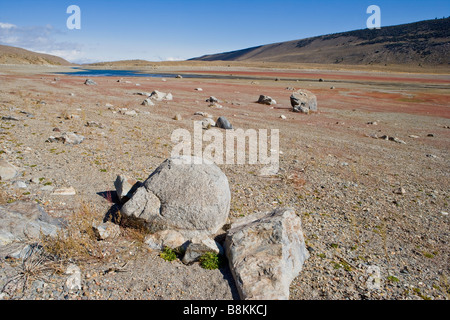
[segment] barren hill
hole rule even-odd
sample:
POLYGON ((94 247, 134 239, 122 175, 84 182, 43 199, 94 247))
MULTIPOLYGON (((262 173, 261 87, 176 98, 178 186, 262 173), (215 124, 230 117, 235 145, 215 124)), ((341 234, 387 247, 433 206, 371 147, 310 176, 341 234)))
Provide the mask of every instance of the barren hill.
POLYGON ((56 56, 34 52, 20 48, 10 46, 0 45, 0 64, 15 64, 26 65, 30 64, 37 65, 72 65, 71 63, 62 58, 56 56))
POLYGON ((207 55, 191 59, 191 60, 214 61, 218 60, 229 61, 253 61, 276 62, 305 63, 338 64, 354 65, 381 64, 432 65, 443 65, 448 66, 450 62, 450 18, 444 18, 394 26, 383 27, 379 29, 366 29, 320 36, 304 39, 265 45, 223 53, 207 55))

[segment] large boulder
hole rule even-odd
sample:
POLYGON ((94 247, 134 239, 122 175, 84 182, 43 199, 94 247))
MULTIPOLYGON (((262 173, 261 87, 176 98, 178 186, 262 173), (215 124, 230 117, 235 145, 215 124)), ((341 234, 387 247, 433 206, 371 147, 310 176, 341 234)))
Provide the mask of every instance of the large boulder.
POLYGON ((290 98, 292 108, 293 107, 293 112, 301 112, 306 113, 313 112, 317 112, 317 97, 311 92, 307 90, 301 89, 292 94, 290 98))
POLYGON ((227 233, 225 244, 229 264, 239 292, 241 299, 262 300, 289 300, 289 286, 293 279, 301 272, 304 261, 309 257, 304 241, 301 225, 301 218, 291 209, 277 209, 270 213, 261 213, 245 217, 232 224, 227 233))
POLYGON ((129 222, 141 224, 151 232, 171 229, 179 232, 188 239, 200 235, 213 235, 226 223, 229 213, 231 195, 227 177, 214 163, 202 158, 186 156, 167 158, 134 193, 129 201, 124 204, 120 211, 125 223, 129 222))

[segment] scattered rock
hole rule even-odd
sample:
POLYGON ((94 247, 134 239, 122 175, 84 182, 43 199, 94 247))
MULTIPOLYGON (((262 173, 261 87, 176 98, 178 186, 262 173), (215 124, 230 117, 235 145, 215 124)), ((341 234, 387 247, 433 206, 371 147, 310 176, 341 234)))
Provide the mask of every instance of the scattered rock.
POLYGON ((197 88, 194 90, 199 91, 203 91, 203 89, 201 88, 197 88))
POLYGON ((153 106, 156 104, 149 98, 148 98, 144 100, 141 105, 148 106, 153 106))
POLYGON ((171 93, 166 93, 155 90, 155 91, 152 92, 149 98, 158 101, 162 101, 167 100, 165 101, 173 100, 173 97, 171 93))
POLYGON ((204 118, 202 121, 202 128, 205 129, 210 129, 212 127, 216 126, 216 122, 213 119, 209 118, 204 118))
POLYGON ((285 115, 280 115, 280 118, 284 120, 287 119, 285 115))
POLYGON ((184 78, 180 75, 178 75, 174 78, 180 79, 184 78))
POLYGON ((148 245, 150 249, 157 250, 162 250, 166 247, 173 248, 177 248, 185 244, 186 240, 184 236, 179 232, 175 230, 161 230, 149 235, 145 238, 144 242, 148 245))
POLYGON ((416 135, 409 135, 410 138, 417 139, 420 137, 416 135))
POLYGON ((101 223, 93 223, 93 231, 97 239, 100 240, 114 239, 120 235, 120 227, 116 224, 113 223, 109 221, 101 223))
POLYGON ((183 119, 181 115, 180 114, 176 114, 173 118, 175 120, 179 121, 183 119))
POLYGON ((211 104, 210 102, 209 107, 214 108, 223 108, 223 106, 215 102, 212 103, 211 104))
POLYGON ((258 98, 258 103, 262 104, 271 105, 276 104, 276 100, 273 99, 269 96, 264 95, 260 95, 259 100, 258 98))
POLYGON ((11 116, 2 116, 2 120, 7 121, 19 121, 19 119, 15 117, 11 116))
POLYGON ((301 225, 301 218, 291 209, 277 209, 270 213, 263 213, 251 215, 243 218, 232 224, 227 232, 225 245, 230 267, 238 289, 241 299, 268 300, 289 300, 289 287, 292 280, 300 273, 304 262, 309 256, 304 240, 301 225))
POLYGON ((396 194, 402 195, 406 193, 405 189, 402 187, 399 188, 395 190, 394 191, 395 195, 396 194))
POLYGON ((85 125, 85 126, 90 127, 96 127, 102 129, 106 127, 102 124, 96 121, 87 121, 85 125))
POLYGON ((292 108, 293 107, 293 112, 299 112, 308 113, 311 111, 315 112, 318 110, 317 107, 317 99, 315 95, 311 92, 307 90, 301 89, 296 92, 293 93, 290 98, 292 108), (308 112, 305 111, 308 110, 308 112))
POLYGON ((85 79, 87 80, 83 83, 86 85, 96 85, 98 84, 94 81, 90 79, 85 79))
POLYGON ((212 239, 208 237, 196 237, 188 242, 182 261, 185 264, 190 264, 197 261, 204 254, 208 252, 213 252, 219 254, 224 254, 224 249, 219 243, 212 239))
POLYGON ((58 195, 69 196, 74 195, 76 194, 76 190, 72 187, 68 187, 64 188, 59 188, 53 191, 53 195, 58 195))
POLYGON ((196 157, 181 156, 170 158, 163 162, 134 193, 129 201, 124 204, 120 211, 123 219, 138 223, 152 232, 170 229, 178 231, 187 238, 191 238, 197 235, 208 235, 213 234, 225 224, 229 213, 231 195, 227 177, 214 163, 204 159, 196 157))
POLYGON ((69 276, 66 281, 65 286, 68 291, 72 291, 81 290, 81 271, 79 267, 74 264, 70 264, 67 268, 64 274, 69 275, 69 276))
POLYGON ((194 115, 198 115, 202 116, 206 118, 210 118, 214 117, 210 114, 206 112, 195 112, 194 115))
POLYGON ((85 138, 82 136, 72 132, 68 132, 62 134, 61 138, 64 144, 70 144, 75 145, 79 144, 83 142, 85 138))
POLYGON ((21 181, 16 181, 13 183, 13 187, 17 189, 27 189, 27 186, 25 182, 21 181))
POLYGON ((10 180, 14 178, 18 175, 18 170, 16 167, 5 160, 0 160, 0 180, 3 181, 10 180))
POLYGON ((216 97, 212 96, 210 96, 207 100, 206 98, 206 102, 214 103, 218 103, 219 101, 216 97))
POLYGON ((225 117, 222 116, 218 118, 216 122, 216 127, 224 129, 232 129, 232 125, 230 123, 225 117))

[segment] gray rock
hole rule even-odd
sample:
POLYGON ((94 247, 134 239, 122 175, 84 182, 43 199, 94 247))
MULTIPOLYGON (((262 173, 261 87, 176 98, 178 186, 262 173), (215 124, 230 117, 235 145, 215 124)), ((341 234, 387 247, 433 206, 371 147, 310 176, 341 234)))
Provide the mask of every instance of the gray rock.
POLYGON ((206 98, 206 102, 214 103, 218 103, 219 101, 216 97, 212 96, 210 96, 207 100, 206 98))
POLYGON ((155 91, 152 92, 149 98, 150 98, 157 101, 169 100, 173 100, 173 97, 171 93, 166 93, 155 90, 155 91))
POLYGON ((219 254, 224 254, 224 249, 219 243, 212 239, 208 237, 196 237, 188 242, 185 253, 182 260, 183 264, 189 264, 198 261, 200 257, 204 254, 208 252, 213 252, 219 254))
POLYGON ((315 112, 318 110, 317 107, 317 99, 315 95, 311 92, 307 90, 301 89, 292 94, 290 98, 292 108, 293 107, 293 112, 301 112, 305 113, 305 112, 307 108, 309 113, 311 111, 315 112))
POLYGON ((218 118, 216 122, 216 127, 222 128, 225 129, 232 129, 232 125, 230 123, 225 117, 222 116, 218 118))
POLYGON ((153 106, 156 104, 150 99, 148 98, 144 100, 141 105, 148 106, 153 106))
POLYGON ((260 95, 259 100, 258 98, 258 103, 262 104, 271 105, 276 104, 276 100, 273 99, 269 96, 264 95, 260 95))
POLYGON ((10 180, 14 178, 18 175, 18 170, 16 167, 5 160, 0 160, 0 180, 3 181, 10 180))
POLYGON ((238 289, 241 299, 270 300, 285 300, 289 298, 289 286, 293 279, 301 272, 304 261, 309 257, 304 241, 301 225, 301 220, 292 209, 277 209, 270 213, 260 213, 243 218, 232 224, 231 228, 227 232, 225 245, 230 267, 238 289))
POLYGON ((15 117, 11 116, 2 116, 2 120, 7 121, 19 121, 19 119, 15 117))
POLYGON ((61 220, 50 217, 38 204, 19 201, 5 206, 0 206, 0 245, 5 245, 15 241, 20 241, 28 239, 36 240, 40 238, 41 233, 45 235, 56 236, 57 232, 62 228, 63 224, 61 220))
POLYGON ((139 223, 151 232, 171 229, 179 232, 188 239, 198 235, 212 235, 225 224, 229 213, 231 196, 227 177, 215 164, 205 159, 195 157, 181 156, 168 159, 162 163, 136 191, 129 201, 125 203, 121 209, 122 218, 126 220, 139 223))
POLYGON ((66 281, 65 286, 66 290, 71 291, 77 290, 81 290, 81 272, 80 268, 76 265, 74 264, 70 264, 67 268, 65 274, 70 276, 66 279, 66 281))
POLYGON ((163 250, 166 246, 173 249, 182 246, 186 243, 186 239, 184 237, 180 232, 173 230, 162 230, 155 233, 149 235, 145 238, 144 242, 148 245, 150 249, 157 250, 163 250))
POLYGON ((102 240, 111 239, 117 238, 120 234, 120 227, 117 225, 109 221, 101 223, 95 223, 94 221, 92 228, 95 235, 98 240, 102 240))
POLYGON ((96 85, 98 84, 94 81, 90 79, 85 79, 87 80, 83 83, 86 85, 96 85))
POLYGON ((16 181, 13 183, 13 187, 17 189, 27 189, 27 186, 25 182, 21 181, 16 181))
POLYGON ((216 122, 210 118, 204 118, 202 121, 202 128, 204 129, 208 129, 215 126, 216 124, 216 122))
POLYGON ((133 194, 136 190, 138 188, 142 185, 142 183, 135 180, 122 175, 118 175, 114 183, 114 184, 116 191, 118 197, 121 202, 124 203, 130 199, 133 194))

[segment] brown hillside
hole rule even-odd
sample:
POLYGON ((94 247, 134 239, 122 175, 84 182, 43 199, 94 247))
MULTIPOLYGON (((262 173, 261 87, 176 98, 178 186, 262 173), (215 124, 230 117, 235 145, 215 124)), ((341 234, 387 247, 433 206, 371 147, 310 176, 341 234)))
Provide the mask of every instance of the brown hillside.
POLYGON ((271 44, 229 52, 202 56, 190 60, 214 61, 218 60, 229 61, 252 61, 331 64, 362 65, 398 64, 409 65, 448 66, 450 62, 450 18, 424 21, 403 25, 384 27, 377 29, 366 29, 309 38, 305 39, 271 44))
POLYGON ((9 64, 32 65, 72 65, 71 63, 62 58, 56 56, 45 54, 38 53, 15 47, 0 45, 0 64, 9 64))

